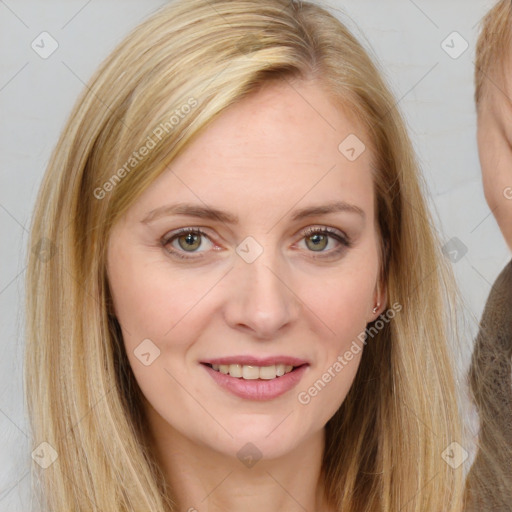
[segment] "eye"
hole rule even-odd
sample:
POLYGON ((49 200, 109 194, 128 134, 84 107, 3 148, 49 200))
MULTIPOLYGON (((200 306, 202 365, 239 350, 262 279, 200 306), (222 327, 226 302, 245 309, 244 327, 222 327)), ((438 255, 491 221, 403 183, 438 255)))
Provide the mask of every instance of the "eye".
MULTIPOLYGON (((202 258, 204 253, 209 249, 199 251, 198 249, 203 248, 205 239, 212 243, 207 234, 199 228, 182 228, 163 237, 160 242, 162 246, 166 251, 183 259, 195 259, 202 258)), ((302 232, 302 237, 301 241, 305 241, 307 252, 322 253, 314 258, 331 257, 341 254, 346 248, 351 247, 351 243, 348 237, 341 232, 332 228, 320 227, 312 227, 302 232), (339 247, 327 251, 325 250, 329 245, 329 240, 334 240, 339 247)))
POLYGON ((323 227, 311 227, 302 233, 307 248, 312 252, 322 253, 321 257, 326 257, 340 254, 342 252, 347 248, 351 246, 351 242, 347 236, 335 229, 323 227), (335 240, 338 245, 338 247, 329 251, 324 251, 329 244, 329 239, 335 240))
POLYGON ((202 253, 203 251, 196 251, 203 246, 203 239, 205 238, 209 240, 208 235, 199 228, 182 228, 177 231, 163 237, 161 244, 167 251, 182 258, 196 258, 199 256, 187 256, 182 253, 190 253, 194 254, 198 252, 202 253))

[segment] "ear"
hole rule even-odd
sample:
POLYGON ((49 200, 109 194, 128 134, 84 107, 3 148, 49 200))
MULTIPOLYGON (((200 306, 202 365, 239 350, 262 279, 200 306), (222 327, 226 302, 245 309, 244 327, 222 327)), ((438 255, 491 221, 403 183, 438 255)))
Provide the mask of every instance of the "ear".
POLYGON ((376 320, 387 307, 387 287, 386 283, 382 281, 378 281, 373 295, 373 302, 370 307, 370 313, 368 322, 372 322, 376 320))

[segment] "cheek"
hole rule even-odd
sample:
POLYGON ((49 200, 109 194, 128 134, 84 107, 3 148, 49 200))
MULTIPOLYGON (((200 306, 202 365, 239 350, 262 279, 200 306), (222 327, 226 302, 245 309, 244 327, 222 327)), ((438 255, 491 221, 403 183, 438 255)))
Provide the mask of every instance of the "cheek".
POLYGON ((363 345, 361 335, 366 329, 369 304, 371 303, 373 288, 363 282, 356 280, 354 275, 354 280, 344 279, 342 286, 333 286, 329 293, 311 297, 311 309, 315 311, 320 320, 327 328, 323 330, 328 335, 318 337, 321 346, 317 347, 318 364, 315 370, 315 378, 332 368, 340 356, 346 355, 343 371, 337 371, 341 376, 336 379, 337 385, 345 387, 340 381, 353 377, 358 366, 363 345))
POLYGON ((308 304, 323 324, 328 328, 323 330, 328 334, 317 338, 317 363, 299 391, 298 401, 305 406, 306 414, 310 414, 316 424, 322 424, 329 420, 343 402, 353 382, 359 366, 364 348, 363 337, 367 325, 369 310, 372 306, 374 288, 377 277, 377 257, 372 257, 372 251, 368 250, 365 256, 355 258, 337 275, 333 275, 330 281, 310 295, 308 304))
MULTIPOLYGON (((187 318, 187 314, 197 305, 200 299, 213 285, 213 279, 207 276, 190 279, 191 274, 186 272, 171 272, 160 254, 152 252, 149 256, 142 251, 127 252, 120 257, 110 261, 108 276, 117 318, 123 330, 125 344, 132 349, 145 338, 160 340, 170 335, 187 318)), ((112 250, 112 257, 120 253, 112 250)))
POLYGON ((108 272, 109 282, 117 318, 122 330, 123 342, 131 368, 142 391, 150 403, 155 404, 164 396, 167 404, 179 405, 180 393, 168 393, 171 388, 179 391, 179 383, 187 382, 187 390, 193 394, 200 394, 195 382, 187 377, 187 358, 196 340, 200 338, 205 323, 209 317, 210 310, 207 306, 207 296, 219 280, 219 275, 212 275, 212 271, 172 269, 159 252, 131 251, 121 252, 113 250, 108 272))
POLYGON ((195 393, 194 384, 186 380, 186 369, 183 360, 194 336, 194 324, 189 321, 200 298, 207 292, 208 279, 189 280, 182 273, 172 272, 163 266, 161 258, 150 257, 142 252, 126 252, 121 257, 111 260, 108 276, 117 319, 121 327, 124 345, 131 368, 143 394, 149 402, 154 405, 165 396, 165 405, 162 410, 170 406, 179 407, 179 393, 169 393, 172 389, 179 390, 178 382, 186 382, 190 392, 195 393), (172 361, 182 363, 172 365, 172 361))
POLYGON ((344 338, 347 333, 365 323, 368 312, 369 303, 372 299, 372 295, 373 287, 357 279, 356 276, 349 276, 334 282, 329 288, 323 290, 319 290, 310 297, 312 307, 314 307, 319 316, 326 324, 330 329, 332 336, 338 339, 344 338))
POLYGON ((329 329, 328 345, 338 349, 344 345, 349 338, 358 333, 366 326, 373 302, 378 270, 377 244, 374 248, 370 247, 353 254, 336 270, 329 274, 328 279, 322 278, 321 286, 315 285, 315 279, 309 278, 307 285, 310 291, 305 288, 303 292, 308 299, 308 304, 329 329))

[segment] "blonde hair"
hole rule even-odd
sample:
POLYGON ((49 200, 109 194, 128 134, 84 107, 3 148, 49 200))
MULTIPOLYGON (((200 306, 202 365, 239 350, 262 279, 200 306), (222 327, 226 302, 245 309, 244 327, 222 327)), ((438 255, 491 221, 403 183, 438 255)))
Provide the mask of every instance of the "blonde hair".
POLYGON ((413 150, 395 101, 365 50, 338 19, 313 3, 282 0, 183 0, 171 3, 134 29, 103 63, 76 104, 52 156, 37 199, 31 233, 31 245, 44 238, 54 252, 48 261, 31 252, 27 272, 27 304, 26 391, 35 446, 46 440, 59 454, 52 466, 38 472, 46 500, 53 512, 91 510, 91 504, 103 511, 173 511, 173 497, 146 439, 140 392, 128 362, 118 323, 112 314, 105 260, 110 228, 179 153, 223 111, 270 80, 304 79, 319 82, 340 107, 346 108, 364 124, 375 157, 375 200, 382 245, 381 277, 387 284, 387 304, 401 303, 403 309, 366 345, 355 381, 342 406, 327 424, 323 470, 328 498, 340 511, 460 511, 462 473, 443 462, 442 451, 462 436, 445 325, 445 295, 451 279, 422 194, 422 184, 413 150), (132 166, 133 151, 149 144, 149 137, 156 145, 132 166), (194 101, 198 103, 175 123, 169 117, 194 101), (154 133, 158 126, 166 127, 157 143, 154 133))
POLYGON ((511 42, 512 10, 512 4, 511 0, 501 0, 491 9, 487 13, 481 21, 481 28, 476 47, 475 58, 475 103, 478 106, 488 90, 489 80, 492 84, 497 78, 500 82, 505 76, 506 63, 510 57, 511 42))

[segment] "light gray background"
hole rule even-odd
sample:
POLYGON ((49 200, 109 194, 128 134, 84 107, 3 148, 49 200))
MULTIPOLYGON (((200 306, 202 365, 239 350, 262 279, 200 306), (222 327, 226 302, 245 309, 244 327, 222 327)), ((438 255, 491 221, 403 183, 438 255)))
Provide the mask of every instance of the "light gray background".
MULTIPOLYGON (((165 2, 161 0, 112 0, 52 1, 0 0, 1 73, 0 78, 0 218, 1 234, 0 298, 1 308, 0 384, 0 510, 12 512, 30 510, 30 450, 22 389, 23 325, 23 288, 28 227, 35 196, 50 155, 73 103, 96 67, 129 30, 165 2), (43 31, 47 31, 58 41, 59 47, 49 58, 43 59, 31 49, 31 42, 43 31)), ((472 341, 490 286, 511 256, 483 196, 476 143, 473 98, 473 63, 478 21, 494 2, 487 0, 354 0, 321 2, 331 7, 377 59, 399 102, 398 106, 404 114, 429 188, 430 200, 444 242, 456 236, 467 248, 467 253, 452 267, 466 303, 465 316, 469 331, 458 365, 464 371, 471 353, 472 341), (469 48, 456 60, 443 51, 441 42, 455 30, 469 43, 469 48)), ((474 417, 468 424, 475 429, 474 417)))

